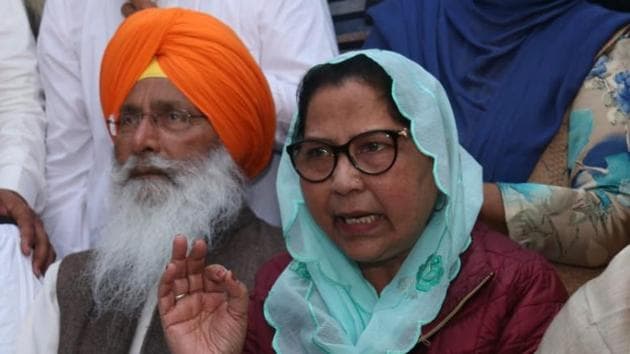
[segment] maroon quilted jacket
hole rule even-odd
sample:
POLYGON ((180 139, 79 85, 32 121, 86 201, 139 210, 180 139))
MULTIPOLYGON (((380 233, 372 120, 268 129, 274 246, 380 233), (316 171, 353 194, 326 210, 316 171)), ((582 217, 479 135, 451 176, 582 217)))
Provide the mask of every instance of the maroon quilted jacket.
MULTIPOLYGON (((473 231, 473 243, 462 256, 462 267, 460 273, 450 286, 443 307, 435 320, 422 328, 422 336, 412 353, 534 353, 546 329, 567 298, 566 290, 551 265, 539 255, 521 248, 511 240, 501 234, 491 231, 485 226, 478 224, 473 231)), ((251 296, 248 332, 245 353, 274 353, 271 346, 274 330, 266 323, 263 312, 263 303, 272 285, 291 260, 289 254, 283 253, 273 258, 260 269, 257 275, 255 288, 251 296)))

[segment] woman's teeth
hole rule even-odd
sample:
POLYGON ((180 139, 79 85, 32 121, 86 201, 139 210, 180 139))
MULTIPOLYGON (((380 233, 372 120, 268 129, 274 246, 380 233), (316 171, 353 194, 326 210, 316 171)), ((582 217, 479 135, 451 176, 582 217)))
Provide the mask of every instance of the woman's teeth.
POLYGON ((366 224, 371 223, 377 220, 379 216, 375 215, 370 215, 368 216, 359 217, 347 218, 343 218, 344 222, 347 224, 366 224))

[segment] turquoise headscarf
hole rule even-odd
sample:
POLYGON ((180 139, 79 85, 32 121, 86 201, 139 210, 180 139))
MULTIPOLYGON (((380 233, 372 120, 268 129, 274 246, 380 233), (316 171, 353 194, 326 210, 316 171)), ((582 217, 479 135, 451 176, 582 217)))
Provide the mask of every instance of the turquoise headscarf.
MULTIPOLYGON (((417 64, 396 53, 379 50, 365 50, 343 54, 328 63, 339 63, 358 55, 365 55, 382 67, 393 80, 391 94, 400 112, 410 123, 413 140, 419 151, 434 159, 433 174, 437 187, 445 197, 440 201, 441 207, 435 208, 429 222, 393 280, 384 288, 379 297, 372 285, 364 279, 356 263, 346 257, 316 224, 305 204, 297 175, 284 149, 280 164, 277 183, 283 230, 288 250, 294 259, 280 276, 270 292, 265 304, 265 318, 277 330, 272 344, 277 353, 406 353, 416 345, 422 332, 422 326, 432 321, 438 315, 450 283, 460 271, 460 255, 470 244, 472 231, 482 202, 482 168, 459 144, 454 117, 446 94, 439 82, 417 64)), ((297 119, 294 117, 286 144, 291 144, 297 119)))

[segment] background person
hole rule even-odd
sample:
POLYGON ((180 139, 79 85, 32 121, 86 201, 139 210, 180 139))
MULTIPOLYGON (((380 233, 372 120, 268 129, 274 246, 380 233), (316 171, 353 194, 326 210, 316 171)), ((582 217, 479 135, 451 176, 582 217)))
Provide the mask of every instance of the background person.
POLYGON ((375 24, 365 44, 366 48, 382 48, 398 52, 421 64, 443 84, 452 103, 462 144, 484 168, 484 203, 479 217, 493 228, 507 232, 512 239, 556 262, 592 267, 605 265, 617 252, 630 242, 630 94, 630 39, 627 34, 630 14, 607 9, 584 0, 486 2, 433 0, 418 2, 403 0, 384 0, 367 11, 375 24))
POLYGON ((46 195, 44 173, 44 160, 45 156, 44 141, 45 120, 37 71, 34 40, 30 31, 23 4, 17 0, 6 0, 0 7, 0 201, 0 215, 5 223, 15 222, 19 229, 19 234, 11 232, 0 236, 20 241, 22 253, 27 256, 33 251, 33 272, 37 275, 42 275, 48 265, 54 260, 55 256, 38 215, 44 207, 46 195))
POLYGON ((37 213, 42 210, 45 199, 44 166, 44 135, 45 123, 37 71, 34 39, 31 33, 24 6, 20 0, 7 0, 0 2, 0 288, 0 353, 13 353, 16 333, 20 323, 40 286, 38 277, 42 275, 55 256, 37 213))

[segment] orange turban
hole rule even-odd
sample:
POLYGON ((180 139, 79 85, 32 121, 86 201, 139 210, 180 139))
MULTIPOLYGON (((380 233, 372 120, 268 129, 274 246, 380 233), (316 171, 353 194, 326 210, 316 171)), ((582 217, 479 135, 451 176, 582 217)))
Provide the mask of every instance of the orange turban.
POLYGON ((107 46, 102 62, 100 87, 102 108, 105 117, 117 117, 122 104, 140 76, 154 58, 174 85, 202 112, 206 115, 231 156, 249 178, 253 178, 265 168, 271 155, 275 131, 275 112, 272 96, 267 82, 259 67, 245 46, 230 28, 215 18, 206 14, 177 8, 161 9, 156 8, 139 11, 123 22, 107 46))

